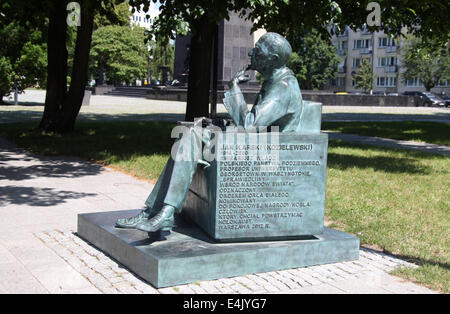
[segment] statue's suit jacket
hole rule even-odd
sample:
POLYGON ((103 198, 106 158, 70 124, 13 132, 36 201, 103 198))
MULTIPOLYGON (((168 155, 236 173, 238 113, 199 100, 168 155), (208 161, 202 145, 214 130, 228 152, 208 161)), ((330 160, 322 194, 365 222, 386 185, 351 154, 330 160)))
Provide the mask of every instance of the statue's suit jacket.
POLYGON ((295 132, 298 128, 303 107, 302 95, 296 78, 291 70, 286 67, 275 70, 272 76, 265 80, 253 108, 249 111, 240 88, 232 89, 225 94, 224 104, 234 121, 238 126, 242 126, 246 129, 250 129, 258 127, 275 126, 279 126, 279 132, 295 132))

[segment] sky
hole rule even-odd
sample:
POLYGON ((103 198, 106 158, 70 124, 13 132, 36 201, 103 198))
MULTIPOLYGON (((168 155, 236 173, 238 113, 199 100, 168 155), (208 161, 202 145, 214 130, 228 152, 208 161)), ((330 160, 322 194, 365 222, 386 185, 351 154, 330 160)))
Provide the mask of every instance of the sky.
POLYGON ((150 15, 152 19, 157 16, 159 15, 159 8, 161 4, 159 2, 155 3, 151 2, 148 14, 150 15))

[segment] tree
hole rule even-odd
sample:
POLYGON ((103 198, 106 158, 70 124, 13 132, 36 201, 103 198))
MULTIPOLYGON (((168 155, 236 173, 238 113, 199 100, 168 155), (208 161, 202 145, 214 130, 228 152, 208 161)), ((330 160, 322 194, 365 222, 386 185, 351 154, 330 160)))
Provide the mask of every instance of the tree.
POLYGON ((48 131, 73 132, 76 119, 80 110, 88 77, 88 68, 94 22, 94 18, 97 12, 108 15, 110 19, 118 18, 114 9, 116 4, 121 4, 124 0, 79 0, 80 10, 79 14, 80 24, 77 31, 69 89, 67 91, 67 77, 68 53, 66 44, 68 31, 67 19, 68 15, 67 6, 69 1, 53 0, 45 0, 47 10, 43 14, 49 18, 48 39, 48 75, 44 113, 38 128, 48 131))
POLYGON ((361 89, 366 92, 371 92, 369 91, 373 90, 375 77, 371 64, 365 59, 364 59, 361 64, 360 68, 358 72, 354 77, 355 83, 355 87, 359 89, 361 89))
MULTIPOLYGON (((221 19, 228 19, 230 11, 239 12, 248 19, 255 21, 254 29, 263 28, 269 31, 274 31, 284 35, 298 31, 316 29, 323 34, 327 34, 327 27, 333 23, 332 32, 339 32, 347 25, 353 28, 360 27, 365 23, 369 12, 365 9, 370 0, 356 2, 351 0, 324 0, 308 1, 273 0, 160 0, 160 16, 153 25, 152 34, 161 37, 174 36, 174 32, 190 30, 192 34, 187 103, 186 120, 192 120, 197 116, 205 116, 209 114, 209 92, 213 41, 216 28, 221 19)), ((445 41, 449 38, 450 23, 447 15, 448 5, 443 1, 431 0, 427 1, 409 0, 377 0, 381 7, 382 22, 380 26, 369 26, 370 31, 382 29, 387 32, 396 35, 401 33, 403 27, 411 27, 420 24, 420 27, 414 27, 412 32, 438 38, 445 41)), ((147 0, 130 0, 130 4, 137 10, 143 5, 143 10, 147 12, 151 1, 147 0)))
POLYGON ((80 25, 77 29, 76 41, 69 90, 67 90, 67 77, 68 53, 66 44, 68 27, 67 23, 68 11, 67 11, 69 0, 31 0, 27 1, 3 0, 0 4, 0 24, 4 25, 2 19, 12 19, 28 27, 32 25, 46 31, 47 45, 47 75, 46 96, 44 113, 38 128, 49 131, 68 132, 73 131, 76 118, 80 110, 87 80, 88 62, 94 22, 94 17, 97 12, 115 17, 114 10, 109 10, 117 5, 125 0, 78 0, 77 2, 80 6, 80 12, 71 12, 71 16, 80 14, 80 25))
POLYGON ((112 84, 131 83, 137 78, 141 78, 145 76, 147 70, 148 56, 148 52, 147 47, 144 42, 144 29, 137 27, 132 29, 128 26, 111 26, 99 27, 93 34, 90 63, 90 72, 94 77, 98 77, 105 73, 108 83, 112 84))
POLYGON ((441 45, 418 38, 410 37, 407 42, 404 49, 403 64, 403 68, 406 70, 401 74, 405 81, 418 77, 422 82, 427 91, 429 91, 439 83, 440 80, 450 79, 450 47, 448 43, 441 45))
POLYGON ((12 66, 8 58, 4 56, 0 56, 0 103, 4 103, 3 102, 2 98, 10 93, 14 85, 13 84, 13 80, 11 80, 11 73, 13 73, 12 66))
POLYGON ((296 76, 302 89, 312 90, 321 88, 327 81, 335 76, 340 59, 336 52, 336 47, 333 46, 328 38, 323 39, 315 29, 310 32, 298 32, 286 34, 291 44, 294 52, 288 65, 292 69, 296 76))
POLYGON ((160 80, 162 79, 161 74, 161 67, 169 67, 171 75, 173 74, 175 50, 173 45, 167 41, 157 40, 159 41, 154 41, 150 42, 150 53, 151 57, 150 66, 150 73, 155 79, 160 80))
POLYGON ((46 76, 46 47, 42 32, 36 28, 32 28, 21 25, 16 21, 12 21, 6 24, 6 20, 4 25, 0 28, 0 40, 3 44, 0 47, 0 99, 13 91, 15 84, 19 93, 28 87, 36 85, 45 86, 46 76))

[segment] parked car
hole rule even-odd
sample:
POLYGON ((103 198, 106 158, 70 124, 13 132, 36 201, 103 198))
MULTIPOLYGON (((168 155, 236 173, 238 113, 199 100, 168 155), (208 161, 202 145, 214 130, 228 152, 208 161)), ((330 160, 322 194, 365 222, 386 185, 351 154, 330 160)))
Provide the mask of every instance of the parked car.
POLYGON ((441 97, 444 102, 445 106, 446 107, 450 107, 450 95, 442 95, 441 97))
POLYGON ((445 107, 445 101, 437 96, 433 94, 428 92, 424 92, 423 94, 423 98, 426 106, 434 106, 445 107))
POLYGON ((382 96, 386 96, 386 93, 382 91, 375 91, 371 93, 373 94, 371 95, 379 95, 377 96, 381 95, 382 96))
POLYGON ((405 94, 403 95, 415 96, 419 96, 423 101, 425 106, 434 106, 444 107, 445 105, 445 101, 437 96, 429 92, 408 91, 407 91, 403 93, 405 94))
POLYGON ((386 95, 391 96, 399 96, 399 93, 389 93, 386 95))
POLYGON ((346 95, 349 93, 347 92, 337 92, 334 94, 339 95, 346 95))

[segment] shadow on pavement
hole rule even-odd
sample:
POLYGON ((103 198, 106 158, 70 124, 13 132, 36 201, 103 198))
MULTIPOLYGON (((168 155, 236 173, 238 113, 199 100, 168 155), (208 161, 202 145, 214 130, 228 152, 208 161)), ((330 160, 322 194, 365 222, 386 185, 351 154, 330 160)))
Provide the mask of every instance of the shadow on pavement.
POLYGON ((6 206, 10 204, 34 206, 51 206, 66 202, 69 199, 77 199, 91 196, 95 196, 98 194, 90 193, 82 193, 71 191, 57 190, 50 188, 27 187, 17 186, 0 186, 0 206, 6 206))
MULTIPOLYGON (((438 266, 446 269, 450 269, 450 264, 438 261, 427 259, 420 258, 415 256, 398 254, 393 253, 387 250, 383 250, 382 254, 384 254, 400 259, 409 263, 412 263, 420 266, 424 265, 433 266, 438 266)), ((380 254, 380 251, 364 247, 361 247, 360 249, 367 252, 380 254)))
POLYGON ((8 165, 2 162, 2 158, 0 158, 0 180, 6 180, 15 181, 26 180, 36 178, 73 178, 77 177, 95 175, 100 173, 102 169, 100 165, 85 163, 79 163, 60 161, 42 160, 45 164, 26 166, 16 166, 8 165))

